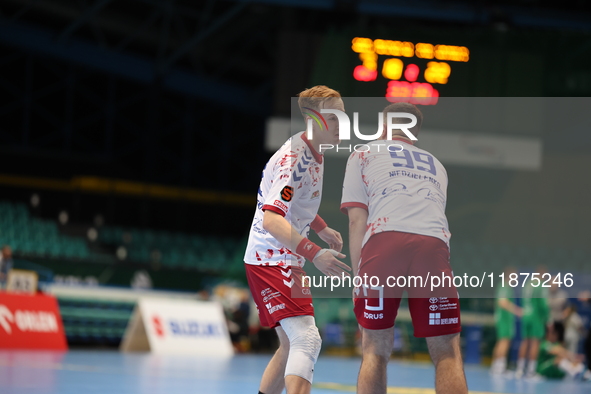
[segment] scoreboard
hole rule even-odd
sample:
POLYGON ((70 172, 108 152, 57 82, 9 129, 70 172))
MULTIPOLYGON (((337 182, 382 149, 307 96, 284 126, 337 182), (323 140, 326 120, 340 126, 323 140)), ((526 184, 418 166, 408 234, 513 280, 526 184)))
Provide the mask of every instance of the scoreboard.
POLYGON ((452 62, 468 62, 470 58, 470 53, 467 47, 461 46, 434 44, 422 42, 414 43, 407 41, 401 41, 355 37, 352 41, 351 50, 357 53, 361 64, 356 65, 353 70, 353 78, 358 81, 370 83, 375 82, 379 71, 387 81, 385 88, 385 96, 388 100, 393 102, 402 100, 416 104, 433 105, 437 103, 439 95, 437 85, 443 85, 449 83, 452 73, 452 62))

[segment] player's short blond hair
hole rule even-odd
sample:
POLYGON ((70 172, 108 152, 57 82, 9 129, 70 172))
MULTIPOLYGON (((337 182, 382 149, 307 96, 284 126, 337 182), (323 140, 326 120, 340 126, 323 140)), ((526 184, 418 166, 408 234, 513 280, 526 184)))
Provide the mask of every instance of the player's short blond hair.
POLYGON ((306 107, 311 108, 317 111, 321 109, 321 105, 325 102, 329 102, 342 99, 339 92, 324 85, 318 85, 311 88, 307 89, 303 91, 298 94, 298 104, 303 116, 302 108, 306 107))
MULTIPOLYGON (((417 137, 421 127, 423 119, 423 115, 419 108, 413 104, 405 102, 399 102, 388 105, 383 111, 384 123, 385 126, 387 122, 387 114, 391 112, 398 112, 409 113, 415 115, 417 119, 417 124, 408 130, 416 137, 417 137)), ((410 119, 406 118, 393 118, 393 123, 408 123, 410 119)))

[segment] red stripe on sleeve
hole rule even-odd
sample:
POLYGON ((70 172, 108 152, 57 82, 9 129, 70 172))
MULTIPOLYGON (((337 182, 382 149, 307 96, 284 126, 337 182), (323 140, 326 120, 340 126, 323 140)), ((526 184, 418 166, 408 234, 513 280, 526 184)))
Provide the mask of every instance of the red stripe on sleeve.
POLYGON ((357 207, 362 208, 366 210, 368 210, 368 206, 366 204, 355 202, 349 202, 341 204, 340 208, 341 212, 347 215, 348 215, 348 210, 347 208, 353 207, 357 207))
POLYGON ((286 213, 286 212, 275 206, 271 205, 263 205, 262 210, 264 211, 268 210, 276 213, 282 216, 283 217, 285 217, 286 213))

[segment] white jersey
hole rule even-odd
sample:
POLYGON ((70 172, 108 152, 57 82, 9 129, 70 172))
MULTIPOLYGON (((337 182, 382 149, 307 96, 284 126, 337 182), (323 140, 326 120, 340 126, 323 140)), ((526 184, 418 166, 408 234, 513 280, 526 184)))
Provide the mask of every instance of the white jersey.
POLYGON ((368 226, 362 245, 374 234, 386 231, 397 231, 432 236, 440 239, 449 244, 450 234, 445 213, 448 180, 446 171, 442 164, 428 152, 402 140, 389 141, 379 140, 368 144, 371 149, 367 152, 353 152, 349 158, 346 169, 341 206, 341 210, 345 213, 347 207, 361 207, 368 210, 368 226), (403 146, 403 150, 395 153, 403 146))
POLYGON ((316 152, 305 137, 304 132, 300 132, 289 139, 270 159, 264 168, 257 198, 257 206, 251 228, 244 260, 246 264, 265 265, 277 265, 281 266, 294 265, 303 266, 306 260, 302 257, 296 254, 279 242, 262 227, 264 210, 271 210, 282 215, 303 237, 308 237, 311 222, 315 219, 319 208, 322 194, 323 164, 322 155, 316 152))

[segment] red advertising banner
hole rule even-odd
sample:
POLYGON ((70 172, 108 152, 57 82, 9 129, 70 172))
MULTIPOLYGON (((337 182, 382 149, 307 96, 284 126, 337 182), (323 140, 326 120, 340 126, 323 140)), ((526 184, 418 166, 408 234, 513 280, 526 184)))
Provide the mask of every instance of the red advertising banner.
POLYGON ((57 301, 54 297, 47 295, 29 295, 0 292, 0 349, 36 349, 67 350, 66 338, 57 301))

